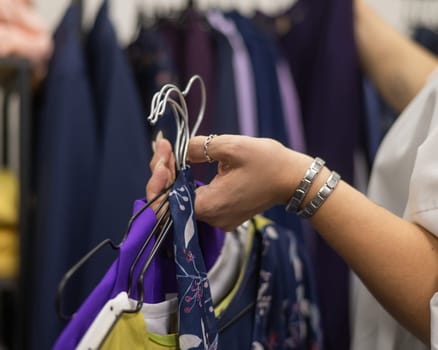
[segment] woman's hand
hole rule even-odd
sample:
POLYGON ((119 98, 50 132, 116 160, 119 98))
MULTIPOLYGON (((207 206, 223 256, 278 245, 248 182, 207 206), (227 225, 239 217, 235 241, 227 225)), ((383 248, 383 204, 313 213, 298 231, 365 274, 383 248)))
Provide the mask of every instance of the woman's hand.
MULTIPOLYGON (((227 231, 233 229, 246 220, 257 214, 262 212, 277 204, 283 204, 288 201, 311 162, 312 158, 293 151, 272 139, 232 135, 221 135, 213 138, 208 147, 208 155, 219 163, 217 174, 210 184, 200 187, 196 190, 195 211, 198 219, 211 225, 227 231)), ((204 148, 205 136, 198 136, 190 139, 188 156, 189 160, 195 163, 207 161, 204 154, 204 148)))

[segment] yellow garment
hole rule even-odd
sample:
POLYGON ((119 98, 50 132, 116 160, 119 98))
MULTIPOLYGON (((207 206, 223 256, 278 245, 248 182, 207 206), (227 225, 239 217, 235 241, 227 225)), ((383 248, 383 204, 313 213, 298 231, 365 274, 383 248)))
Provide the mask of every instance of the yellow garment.
POLYGON ((161 335, 150 333, 147 330, 142 313, 133 313, 135 314, 123 313, 116 323, 113 328, 104 341, 100 349, 105 350, 124 350, 128 349, 133 350, 139 349, 156 350, 177 350, 178 339, 176 334, 165 335, 161 335))
POLYGON ((7 278, 8 279, 17 277, 18 271, 18 236, 17 232, 18 220, 18 183, 17 179, 13 173, 6 169, 2 169, 0 172, 0 278, 7 278))
MULTIPOLYGON (((135 314, 124 313, 116 322, 112 329, 105 339, 100 349, 105 350, 145 349, 150 350, 179 350, 178 339, 178 335, 174 334, 162 335, 148 332, 146 326, 142 313, 133 313, 135 314)), ((252 248, 254 236, 256 231, 261 229, 272 221, 260 216, 255 216, 253 222, 256 224, 251 224, 248 230, 248 238, 246 242, 243 263, 237 281, 230 292, 215 308, 215 314, 217 318, 228 306, 231 301, 235 296, 244 276, 247 266, 252 248)))
POLYGON ((17 277, 18 273, 18 237, 14 229, 6 228, 0 228, 0 279, 8 278, 13 278, 17 277))
POLYGON ((6 169, 1 169, 0 172, 0 227, 3 226, 16 226, 18 221, 18 182, 16 176, 10 171, 6 169))

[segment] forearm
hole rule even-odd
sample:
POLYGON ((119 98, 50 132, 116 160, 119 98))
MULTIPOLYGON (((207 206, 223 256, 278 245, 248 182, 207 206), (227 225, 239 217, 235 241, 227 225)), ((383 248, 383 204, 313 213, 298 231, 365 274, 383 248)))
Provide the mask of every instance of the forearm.
MULTIPOLYGON (((430 317, 429 302, 434 292, 438 291, 438 239, 423 229, 398 217, 374 203, 344 182, 341 182, 324 204, 311 219, 311 223, 332 248, 338 252, 358 275, 383 306, 402 324, 428 345, 430 338, 430 317)), ((325 168, 317 178, 306 200, 310 200, 328 177, 330 172, 325 168)))
POLYGON ((374 12, 363 0, 355 0, 355 35, 359 55, 364 71, 376 86, 383 97, 396 111, 401 112, 425 84, 430 74, 438 65, 438 61, 436 57, 394 29, 374 12))
MULTIPOLYGON (((438 291, 438 240, 430 233, 416 225, 400 218, 372 202, 342 180, 310 220, 319 233, 359 276, 370 290, 395 318, 419 338, 428 344, 430 329, 430 319, 429 302, 434 292, 438 291)), ((229 135, 219 135, 209 144, 208 151, 209 156, 218 161, 218 173, 209 185, 198 187, 195 208, 198 219, 227 231, 231 230, 244 221, 276 204, 287 204, 312 161, 311 157, 291 150, 272 140, 229 135)), ((191 162, 205 162, 205 137, 200 136, 190 139, 189 154, 191 162)), ((330 171, 324 167, 305 197, 304 206, 310 201, 328 178, 330 171)))

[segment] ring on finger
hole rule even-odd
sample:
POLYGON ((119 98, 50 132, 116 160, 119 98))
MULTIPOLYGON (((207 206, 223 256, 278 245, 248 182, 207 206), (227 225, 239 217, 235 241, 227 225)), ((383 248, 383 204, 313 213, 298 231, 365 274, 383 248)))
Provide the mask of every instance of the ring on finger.
POLYGON ((217 134, 211 134, 205 139, 204 144, 204 155, 206 159, 209 163, 211 163, 215 160, 214 159, 210 157, 208 152, 208 148, 213 139, 213 138, 217 136, 217 134))

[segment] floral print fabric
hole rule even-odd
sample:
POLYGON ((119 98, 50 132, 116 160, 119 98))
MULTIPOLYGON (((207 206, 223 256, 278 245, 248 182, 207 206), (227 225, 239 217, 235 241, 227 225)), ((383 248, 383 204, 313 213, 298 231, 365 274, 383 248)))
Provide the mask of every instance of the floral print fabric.
POLYGON ((258 288, 253 336, 252 349, 275 349, 316 350, 321 349, 321 337, 319 311, 316 301, 315 292, 311 277, 310 265, 305 253, 305 248, 292 232, 261 217, 255 217, 256 226, 262 237, 262 244, 258 288))
POLYGON ((181 170, 174 184, 169 196, 170 210, 174 227, 174 238, 175 260, 177 268, 177 277, 179 312, 179 345, 181 350, 192 349, 207 349, 216 350, 218 345, 218 337, 210 288, 205 265, 199 244, 196 221, 194 210, 194 184, 191 169, 181 170))

